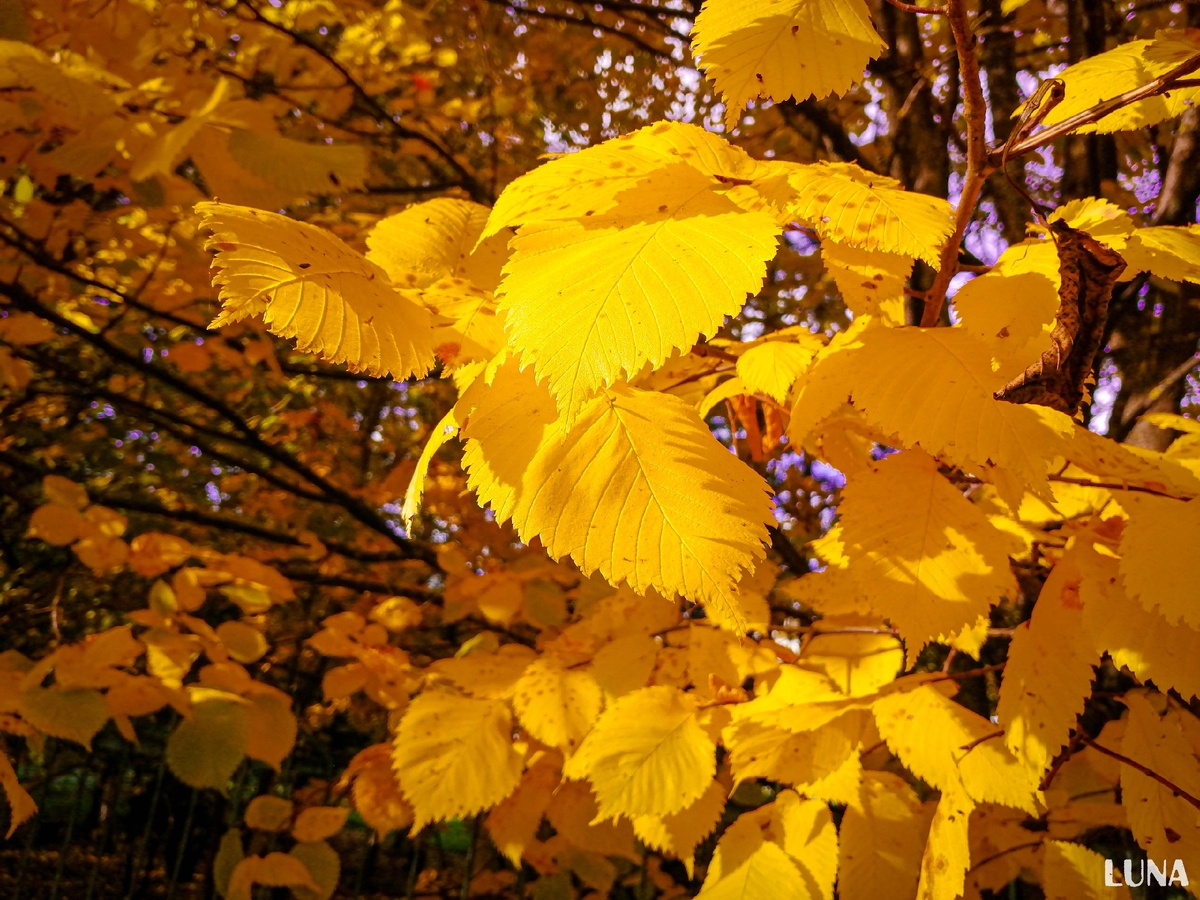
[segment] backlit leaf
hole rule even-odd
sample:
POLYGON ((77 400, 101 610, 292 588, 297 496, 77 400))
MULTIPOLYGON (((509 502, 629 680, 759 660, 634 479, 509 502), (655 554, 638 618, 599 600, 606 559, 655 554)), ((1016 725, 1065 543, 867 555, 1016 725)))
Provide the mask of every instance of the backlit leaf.
POLYGON ((742 615, 733 591, 734 583, 760 553, 770 509, 766 482, 719 445, 688 403, 671 396, 620 385, 587 404, 571 429, 557 416, 548 394, 510 362, 483 388, 463 432, 468 444, 463 457, 471 486, 502 522, 510 518, 525 540, 538 536, 552 557, 570 556, 586 575, 598 570, 611 584, 626 581, 639 593, 652 588, 667 596, 677 593, 704 604, 718 620, 738 625, 742 615))
POLYGON ((698 721, 697 706, 690 696, 665 685, 638 690, 617 700, 603 714, 565 768, 566 776, 577 779, 587 777, 596 791, 601 818, 671 815, 693 803, 705 792, 715 773, 715 745, 698 721))
POLYGON ((868 62, 887 46, 873 28, 866 3, 861 0, 755 0, 749 3, 732 0, 706 0, 694 25, 693 44, 702 69, 714 83, 726 105, 725 122, 727 129, 735 126, 747 102, 763 96, 777 101, 816 99, 844 92, 861 78, 868 62))
POLYGON ((499 701, 469 698, 446 692, 433 691, 420 694, 409 706, 395 735, 392 762, 401 787, 414 810, 417 830, 432 822, 472 815, 496 805, 516 789, 521 773, 521 754, 513 747, 511 715, 506 704, 499 701))
POLYGON ((213 266, 224 309, 210 326, 214 328, 254 315, 262 315, 269 330, 283 338, 295 338, 298 348, 373 375, 388 375, 398 379, 423 375, 433 364, 432 328, 428 312, 393 288, 383 271, 324 230, 274 213, 219 203, 198 203, 203 225, 213 233, 206 246, 217 251, 213 266))

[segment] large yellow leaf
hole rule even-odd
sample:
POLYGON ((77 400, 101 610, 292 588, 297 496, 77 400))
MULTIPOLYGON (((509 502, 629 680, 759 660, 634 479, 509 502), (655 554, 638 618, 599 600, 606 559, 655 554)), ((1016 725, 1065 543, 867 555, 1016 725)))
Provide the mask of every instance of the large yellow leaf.
POLYGON ((517 786, 521 775, 522 755, 513 745, 511 712, 503 701, 469 698, 443 691, 430 691, 415 698, 406 711, 394 738, 392 763, 401 787, 413 808, 417 831, 432 822, 473 815, 501 803, 517 786))
POLYGON ((692 697, 670 686, 655 686, 639 690, 620 698, 604 712, 563 771, 572 779, 588 778, 596 792, 600 818, 666 816, 676 813, 699 799, 712 781, 716 767, 715 744, 698 721, 698 705, 692 697))
POLYGON ((45 689, 32 683, 22 689, 19 696, 19 709, 23 719, 34 727, 49 735, 73 741, 90 747, 93 739, 111 716, 103 696, 99 691, 90 688, 64 689, 56 685, 45 689))
POLYGON ((1068 739, 1090 693, 1094 667, 1101 660, 1084 628, 1083 606, 1079 597, 1079 572, 1071 560, 1064 559, 1054 568, 1042 588, 1030 620, 1014 628, 996 714, 1005 731, 1005 743, 1026 770, 1031 783, 1039 783, 1045 771, 1068 739))
POLYGON ((224 792, 230 779, 245 755, 250 729, 251 708, 243 698, 225 691, 203 687, 188 687, 191 700, 191 715, 180 722, 167 740, 166 760, 175 777, 194 788, 214 788, 224 792))
POLYGON ((682 161, 655 171, 611 211, 576 220, 527 223, 510 243, 513 251, 498 291, 512 349, 518 351, 523 364, 532 364, 540 380, 547 380, 560 408, 571 418, 596 390, 639 372, 647 363, 657 367, 675 350, 684 349, 713 333, 761 287, 767 264, 776 251, 779 228, 771 214, 745 211, 718 190, 722 184, 682 161))
POLYGON ((603 702, 601 688, 590 674, 583 670, 566 668, 560 661, 550 656, 544 656, 532 663, 517 682, 513 699, 513 706, 523 726, 542 744, 572 750, 590 729, 599 715, 603 702))
MULTIPOLYGON (((1091 57, 1066 69, 1057 76, 1065 85, 1065 98, 1042 120, 1046 126, 1061 122, 1106 100, 1144 85, 1200 54, 1200 34, 1193 30, 1158 31, 1153 39, 1128 41, 1112 50, 1091 57)), ((1081 133, 1106 133, 1143 128, 1180 115, 1200 98, 1200 88, 1192 87, 1175 88, 1164 94, 1127 105, 1092 124, 1080 126, 1077 131, 1081 133)))
POLYGON ((905 257, 922 259, 936 268, 941 247, 953 229, 953 211, 948 202, 940 198, 905 190, 900 182, 888 177, 867 172, 857 165, 845 163, 821 163, 806 165, 775 163, 761 166, 762 171, 774 171, 779 189, 774 195, 776 202, 786 198, 788 213, 815 229, 821 239, 870 251, 880 251, 905 257), (786 180, 786 189, 782 187, 781 180, 786 180))
POLYGON ((848 481, 840 507, 841 537, 850 573, 856 577, 873 610, 893 622, 905 640, 912 659, 928 641, 946 638, 977 620, 991 605, 1018 593, 1007 555, 1015 548, 1009 538, 990 524, 984 513, 968 500, 939 473, 936 461, 921 451, 908 451, 880 461, 871 470, 848 481))
POLYGON ((640 594, 652 588, 667 596, 677 593, 704 604, 718 620, 738 626, 743 618, 732 587, 761 551, 771 513, 767 483, 723 448, 688 404, 679 398, 620 385, 587 404, 573 428, 567 429, 545 390, 511 361, 501 367, 490 385, 479 384, 460 401, 469 408, 475 406, 463 428, 469 484, 502 522, 511 518, 523 540, 539 537, 552 557, 570 556, 587 575, 597 570, 613 584, 626 580, 640 594))
POLYGON ((835 340, 812 367, 794 404, 789 435, 797 445, 823 418, 836 411, 847 397, 870 423, 899 438, 907 446, 919 445, 922 449, 997 483, 1003 498, 1015 509, 1026 490, 1052 501, 1046 470, 1066 449, 1064 438, 1076 430, 1069 417, 1042 407, 1020 406, 992 399, 992 393, 1001 386, 990 368, 990 352, 980 340, 961 328, 895 328, 874 326, 835 340))
POLYGON ((1132 495, 1121 499, 1131 518, 1124 529, 1120 546, 1121 555, 1120 572, 1126 590, 1150 610, 1159 612, 1171 624, 1182 622, 1193 628, 1200 628, 1200 605, 1197 601, 1196 581, 1192 555, 1200 542, 1200 498, 1184 502, 1152 496, 1132 495))
POLYGON ((634 189, 650 176, 683 161, 712 179, 714 189, 732 181, 751 181, 758 165, 746 152, 699 126, 676 122, 659 122, 634 132, 549 161, 511 183, 500 195, 483 232, 484 239, 505 227, 585 218, 615 211, 634 189))
POLYGON ((277 214, 223 203, 197 203, 203 225, 214 233, 205 246, 216 250, 214 283, 219 287, 223 310, 210 327, 218 327, 260 313, 271 332, 285 338, 295 338, 299 349, 374 375, 387 375, 399 379, 426 374, 434 361, 430 313, 394 289, 383 271, 324 230, 277 214))
POLYGON ((862 76, 867 63, 887 46, 872 26, 868 9, 863 0, 706 0, 694 25, 693 46, 707 77, 713 81, 726 105, 725 127, 734 128, 747 102, 761 96, 780 102, 794 97, 798 102, 814 96, 818 99, 848 90, 862 76))
POLYGON ((873 705, 877 725, 889 748, 912 773, 946 793, 963 794, 976 803, 992 802, 1032 812, 1036 810, 1035 791, 1017 761, 1004 744, 1002 730, 987 719, 948 698, 934 685, 921 685, 912 690, 882 695, 873 705))
MULTIPOLYGON (((1157 775, 1157 779, 1132 766, 1123 764, 1120 769, 1121 797, 1132 833, 1149 858, 1157 861, 1181 859, 1188 870, 1200 871, 1200 819, 1194 800, 1200 797, 1200 764, 1196 749, 1187 739, 1182 720, 1193 714, 1177 709, 1164 695, 1130 691, 1121 698, 1130 712, 1119 752, 1157 775), (1189 802, 1162 780, 1188 794, 1194 801, 1189 802)), ((1106 743, 1102 735, 1098 743, 1106 743)))
POLYGON ((838 889, 841 900, 911 900, 917 889, 921 859, 930 823, 929 812, 905 780, 891 772, 866 772, 863 779, 862 804, 848 806, 842 819, 840 831, 840 864, 838 874, 838 889))
POLYGON ((427 287, 440 279, 451 277, 463 278, 485 291, 492 291, 498 285, 510 234, 506 230, 477 246, 490 212, 489 208, 469 201, 452 198, 439 198, 414 205, 377 223, 367 235, 368 258, 386 271, 394 284, 406 287, 427 287))

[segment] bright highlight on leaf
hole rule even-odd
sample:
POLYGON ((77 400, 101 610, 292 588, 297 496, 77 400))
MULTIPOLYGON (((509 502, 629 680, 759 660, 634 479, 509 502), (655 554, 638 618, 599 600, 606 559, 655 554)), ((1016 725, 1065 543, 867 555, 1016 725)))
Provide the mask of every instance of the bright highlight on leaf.
POLYGON ((647 362, 658 367, 674 350, 683 349, 712 334, 760 288, 768 261, 775 255, 778 227, 770 214, 746 211, 721 193, 722 184, 683 162, 655 171, 611 210, 578 220, 523 225, 511 244, 513 251, 499 289, 501 311, 506 314, 510 345, 548 384, 560 408, 572 420, 595 391, 637 373, 647 362))

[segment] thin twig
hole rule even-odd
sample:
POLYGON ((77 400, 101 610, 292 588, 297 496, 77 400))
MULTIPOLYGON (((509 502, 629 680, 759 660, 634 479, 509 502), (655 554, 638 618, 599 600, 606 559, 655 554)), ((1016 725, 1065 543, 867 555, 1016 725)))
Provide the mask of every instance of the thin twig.
POLYGON ((890 5, 902 11, 917 14, 940 15, 948 15, 947 6, 926 7, 903 2, 900 0, 886 0, 890 5))
MULTIPOLYGON (((1140 87, 1125 92, 1044 129, 1009 148, 1007 155, 1010 159, 1041 147, 1076 130, 1082 126, 1097 122, 1114 112, 1133 103, 1159 95, 1177 86, 1184 77, 1200 69, 1200 54, 1190 58, 1170 71, 1140 87)), ((998 147, 989 151, 988 162, 993 165, 999 164, 1004 149, 998 147)))
POLYGON ((1081 735, 1080 740, 1088 746, 1140 772, 1170 790, 1175 796, 1179 796, 1195 808, 1200 810, 1200 799, 1189 793, 1163 776, 1140 763, 1122 754, 1101 745, 1089 738, 1081 735))

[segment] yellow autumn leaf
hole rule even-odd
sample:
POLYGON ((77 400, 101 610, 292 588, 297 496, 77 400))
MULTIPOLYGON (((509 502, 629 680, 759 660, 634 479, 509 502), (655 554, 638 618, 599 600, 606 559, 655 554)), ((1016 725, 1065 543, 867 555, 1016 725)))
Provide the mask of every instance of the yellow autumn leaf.
POLYGON ((1180 624, 1171 625, 1160 613, 1146 609, 1144 605, 1128 596, 1121 586, 1117 558, 1097 552, 1090 544, 1078 542, 1069 549, 1060 566, 1070 561, 1080 572, 1079 594, 1083 609, 1083 625, 1097 653, 1109 653, 1115 666, 1128 668, 1143 683, 1151 682, 1161 689, 1173 688, 1186 698, 1200 695, 1200 655, 1195 652, 1200 643, 1200 631, 1180 624))
POLYGON ((722 447, 693 409, 680 398, 620 385, 585 406, 573 427, 567 429, 546 391, 510 360, 491 382, 465 394, 462 403, 478 402, 462 430, 467 443, 463 461, 472 487, 501 522, 511 519, 524 541, 538 536, 552 557, 570 556, 586 575, 598 570, 611 584, 624 581, 641 594, 652 588, 668 597, 676 593, 705 604, 712 616, 736 628, 745 622, 733 590, 737 580, 761 553, 771 510, 766 482, 722 447))
MULTIPOLYGON (((1159 30, 1152 39, 1127 41, 1114 49, 1093 56, 1069 67, 1057 75, 1065 87, 1064 98, 1042 121, 1047 126, 1057 124, 1106 100, 1145 85, 1200 54, 1200 36, 1193 30, 1159 30)), ((1180 115, 1200 97, 1200 87, 1177 87, 1164 94, 1126 105, 1095 123, 1081 125, 1075 130, 1079 133, 1106 133, 1144 128, 1180 115)))
POLYGON ((425 374, 434 362, 430 313, 394 289, 384 272, 325 230, 274 213, 226 204, 205 202, 196 205, 203 226, 213 232, 205 246, 216 250, 214 283, 219 287, 224 310, 209 327, 217 328, 253 315, 262 315, 269 330, 283 338, 294 338, 299 349, 370 374, 402 379, 425 374))
POLYGON ((298 841, 305 843, 323 841, 340 831, 345 824, 350 810, 345 807, 322 806, 305 808, 298 815, 292 828, 292 835, 298 841))
POLYGON ((1200 225, 1191 225, 1185 227, 1159 226, 1136 229, 1121 253, 1131 270, 1149 271, 1154 276, 1174 281, 1200 283, 1200 225))
POLYGON ((840 508, 841 538, 849 568, 875 612, 891 620, 905 640, 909 657, 914 659, 926 642, 945 638, 976 621, 990 606, 1016 594, 1016 584, 1007 559, 1012 547, 1009 538, 990 524, 985 515, 942 476, 935 461, 921 451, 909 451, 887 458, 847 483, 840 508))
POLYGON ((730 755, 732 773, 738 783, 760 778, 788 785, 807 795, 842 803, 857 802, 862 772, 859 756, 865 713, 861 711, 851 711, 813 730, 795 733, 760 721, 738 722, 724 733, 724 744, 730 755))
POLYGON ((296 900, 330 900, 337 889, 341 872, 341 862, 338 852, 324 840, 315 841, 298 843, 290 849, 288 855, 298 860, 308 872, 316 886, 315 891, 312 887, 300 886, 291 887, 296 900))
POLYGON ((838 860, 838 833, 828 804, 821 799, 803 798, 795 791, 787 790, 778 793, 771 809, 770 829, 773 837, 800 869, 806 888, 815 900, 833 900, 838 860))
POLYGON ((32 797, 19 782, 15 771, 7 755, 0 749, 0 787, 3 791, 9 807, 9 827, 4 837, 10 838, 17 828, 32 816, 37 810, 37 806, 32 797))
POLYGON ((589 779, 599 802, 599 818, 673 815, 700 798, 715 775, 715 745, 698 720, 698 704, 688 695, 667 685, 641 689, 618 699, 602 715, 567 764, 563 774, 574 779, 589 779))
POLYGON ((934 812, 920 868, 920 878, 917 895, 918 900, 958 900, 963 896, 966 874, 970 865, 969 820, 975 804, 957 784, 952 784, 943 790, 934 812))
POLYGON ((735 822, 724 834, 718 844, 701 890, 697 896, 698 900, 777 900, 783 896, 797 900, 817 900, 817 896, 810 892, 797 865, 778 844, 761 838, 744 837, 735 831, 739 823, 735 822))
POLYGON ((866 772, 863 776, 862 802, 848 806, 841 821, 839 848, 838 890, 841 900, 909 900, 916 894, 922 857, 930 822, 930 815, 907 782, 896 774, 888 772, 866 772))
POLYGON ((294 805, 291 800, 268 795, 260 795, 252 799, 247 806, 243 818, 248 828, 267 831, 281 831, 287 828, 293 815, 294 805))
POLYGON ((673 351, 687 348, 715 331, 760 289, 769 260, 775 255, 779 228, 771 214, 746 211, 720 192, 722 184, 682 161, 654 171, 612 210, 576 220, 527 223, 517 233, 498 293, 511 348, 547 382, 558 405, 571 420, 596 390, 639 372, 647 363, 657 368, 673 351))
POLYGON ((404 287, 425 288, 444 278, 463 278, 485 291, 493 291, 499 282, 501 270, 507 255, 508 231, 502 231, 476 247, 490 213, 489 208, 469 201, 450 198, 439 198, 410 206, 401 212, 380 220, 367 235, 367 258, 386 271, 393 284, 404 287))
POLYGON ((218 638, 228 651, 231 658, 243 663, 251 663, 261 658, 269 648, 268 641, 259 629, 243 622, 229 621, 220 624, 215 630, 218 638))
POLYGON ((737 357, 736 370, 747 392, 762 392, 781 404, 785 401, 792 385, 805 371, 818 351, 823 347, 823 342, 817 337, 804 333, 794 333, 777 340, 765 340, 745 350, 737 357))
POLYGON ((167 740, 166 761, 175 777, 194 788, 212 788, 225 791, 230 779, 245 755, 250 733, 251 706, 236 694, 211 688, 192 686, 187 689, 191 700, 191 715, 180 722, 167 740))
POLYGON ((252 175, 267 182, 290 198, 322 194, 335 194, 362 188, 368 172, 369 157, 365 147, 353 144, 309 143, 262 131, 236 128, 229 133, 226 148, 232 160, 252 175))
POLYGON ((226 893, 226 900, 251 900, 255 884, 273 887, 303 887, 313 891, 319 891, 319 887, 301 860, 287 854, 276 851, 263 856, 248 856, 237 862, 231 873, 226 893))
MULTIPOLYGON (((813 164, 775 163, 762 165, 762 171, 773 171, 786 200, 787 211, 804 224, 811 226, 822 240, 866 250, 922 259, 936 268, 942 245, 953 231, 953 212, 948 202, 940 198, 905 190, 900 182, 886 176, 871 173, 852 163, 822 163, 813 164)), ((900 267, 895 260, 885 263, 892 272, 900 267)))
POLYGON ((902 326, 905 322, 905 286, 913 265, 912 257, 877 250, 871 251, 830 240, 822 243, 820 250, 822 260, 848 309, 856 316, 870 315, 889 325, 902 326))
POLYGON ((1036 809, 1035 791, 1017 761, 1004 744, 1002 730, 987 719, 948 698, 934 685, 920 685, 909 691, 896 691, 880 696, 873 705, 877 727, 889 748, 913 774, 948 794, 962 794, 973 802, 1002 804, 1033 813, 1036 809))
POLYGON ((818 628, 803 646, 800 660, 807 666, 814 667, 826 675, 848 696, 868 696, 898 676, 904 667, 905 655, 899 640, 891 634, 870 632, 872 628, 882 631, 882 622, 865 616, 823 616, 818 628))
MULTIPOLYGON (((1120 768, 1121 800, 1127 814, 1129 827, 1138 843, 1151 860, 1184 859, 1186 867, 1200 868, 1200 821, 1195 803, 1200 796, 1200 769, 1197 752, 1184 730, 1184 718, 1194 719, 1190 713, 1180 711, 1164 695, 1136 691, 1126 693, 1121 700, 1128 707, 1128 720, 1118 752, 1159 777, 1153 777, 1130 765, 1122 764, 1120 768), (1186 800, 1180 792, 1190 795, 1186 800)), ((1103 734, 1098 743, 1106 745, 1103 734)), ((1187 726, 1194 732, 1195 724, 1187 726)))
POLYGON ((715 189, 733 181, 751 181, 758 165, 746 152, 699 126, 677 122, 658 122, 626 135, 553 159, 510 183, 498 198, 481 237, 485 239, 508 226, 582 219, 615 211, 630 190, 643 190, 643 181, 665 169, 684 162, 710 178, 715 189))
POLYGON ((408 828, 413 822, 413 811, 403 797, 390 764, 390 748, 385 744, 378 744, 360 751, 348 766, 344 777, 352 778, 351 799, 354 807, 368 827, 372 828, 381 839, 391 831, 408 828))
POLYGON ((796 444, 823 419, 840 408, 847 397, 871 424, 899 437, 907 447, 916 445, 971 472, 995 481, 1002 496, 1014 509, 1027 491, 1048 500, 1053 500, 1047 479, 1048 466, 1066 451, 1065 439, 1076 430, 1069 417, 1043 407, 1021 406, 992 399, 992 393, 1001 387, 991 370, 989 350, 980 340, 961 328, 897 328, 870 326, 832 342, 805 378, 793 408, 789 437, 796 444))
POLYGON ((428 691, 415 698, 406 711, 394 738, 392 762, 402 790, 414 809, 414 827, 419 830, 429 823, 472 815, 497 805, 518 786, 523 758, 512 742, 512 718, 507 705, 501 701, 471 698, 441 691, 428 691))
POLYGON ((724 118, 727 129, 734 128, 747 102, 762 96, 780 102, 793 98, 798 101, 843 93, 862 77, 867 64, 887 46, 872 26, 867 3, 857 0, 706 0, 695 22, 692 41, 701 68, 716 87, 726 106, 724 118))
POLYGON ((633 819, 633 826, 638 838, 643 844, 664 854, 681 860, 690 877, 694 877, 694 856, 697 846, 716 829, 726 805, 727 789, 718 780, 714 780, 697 800, 673 814, 661 816, 640 816, 633 819))
POLYGON ((1129 888, 1117 889, 1105 884, 1106 856, 1080 844, 1057 840, 1051 840, 1044 843, 1042 887, 1047 900, 1129 900, 1129 888))
POLYGON ((1070 736, 1091 692, 1095 665, 1101 661, 1084 628, 1084 617, 1079 588, 1079 574, 1072 562, 1065 558, 1053 569, 1043 586, 1030 620, 1014 628, 996 714, 1005 731, 1005 743, 1025 769, 1031 784, 1039 783, 1044 773, 1070 736))
POLYGON ((518 788, 489 812, 485 820, 485 827, 497 850, 515 866, 520 866, 525 850, 534 843, 536 834, 551 799, 560 782, 560 774, 556 766, 543 764, 533 766, 524 774, 518 788))
POLYGON ((401 511, 401 516, 407 530, 411 531, 415 517, 419 511, 430 464, 438 450, 458 434, 459 424, 455 417, 455 410, 451 409, 433 428, 418 459, 405 495, 401 511))
POLYGON ((572 750, 590 729, 599 715, 603 702, 600 686, 587 671, 568 668, 554 657, 544 656, 531 664, 517 682, 513 698, 513 707, 523 726, 539 741, 549 746, 572 750))
POLYGON ((109 719, 110 713, 102 694, 97 690, 84 688, 64 689, 58 686, 43 688, 36 684, 28 684, 20 691, 18 708, 23 719, 34 727, 49 735, 68 740, 90 747, 91 741, 109 719))
POLYGON ((1200 628, 1200 604, 1196 603, 1195 583, 1191 555, 1200 540, 1200 498, 1184 502, 1147 495, 1122 496, 1122 504, 1130 514, 1120 544, 1122 581, 1129 595, 1141 601, 1146 608, 1159 613, 1172 625, 1181 622, 1192 628, 1200 628))
POLYGON ((296 740, 298 727, 296 717, 292 710, 290 696, 276 689, 256 683, 257 690, 247 694, 246 698, 250 705, 249 727, 245 751, 247 756, 279 769, 284 758, 291 752, 296 740))

